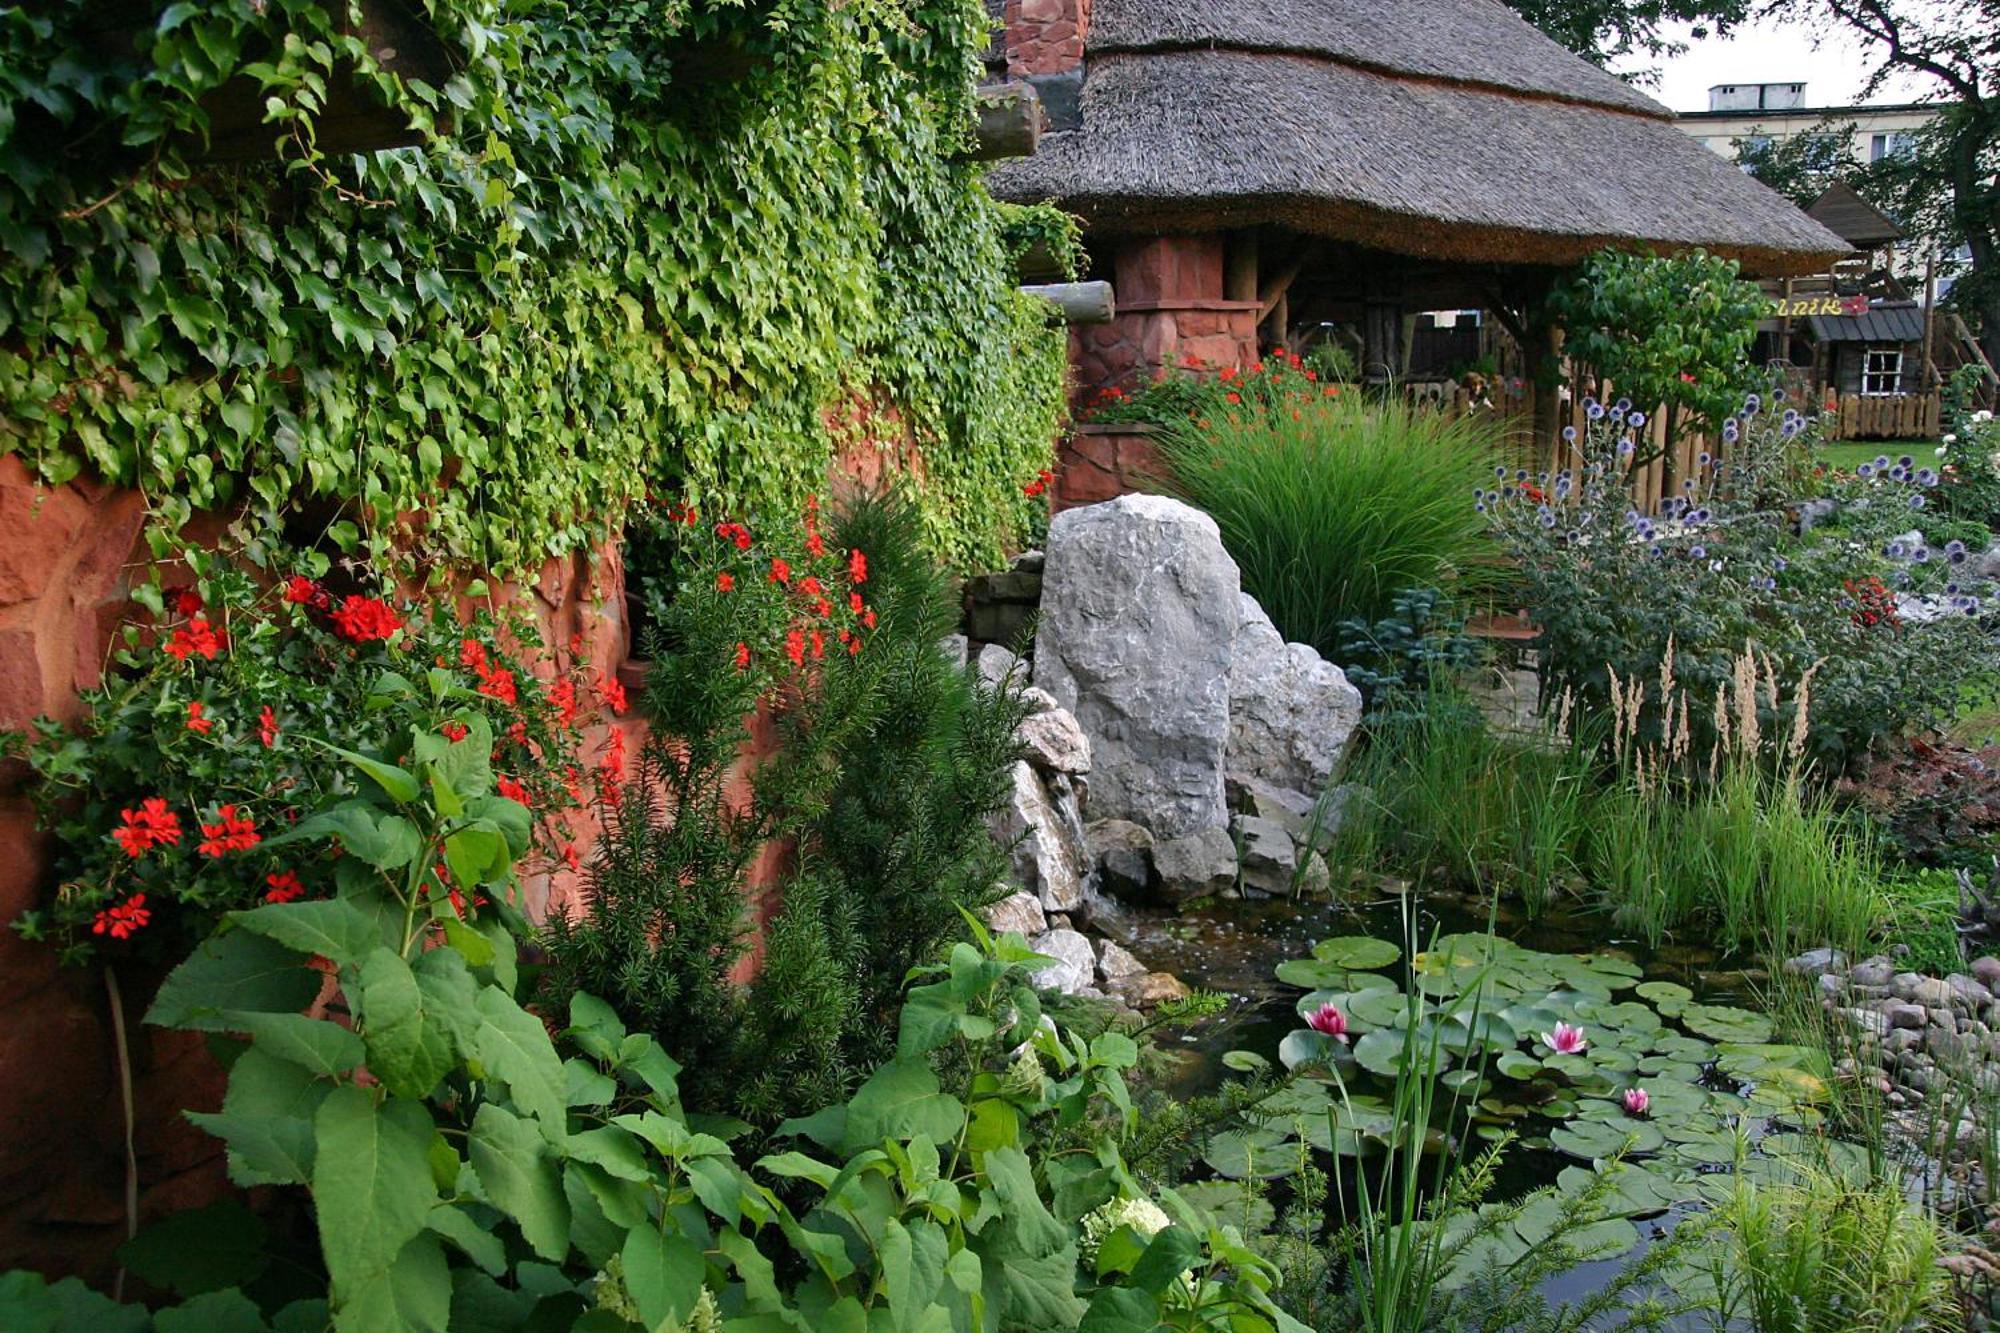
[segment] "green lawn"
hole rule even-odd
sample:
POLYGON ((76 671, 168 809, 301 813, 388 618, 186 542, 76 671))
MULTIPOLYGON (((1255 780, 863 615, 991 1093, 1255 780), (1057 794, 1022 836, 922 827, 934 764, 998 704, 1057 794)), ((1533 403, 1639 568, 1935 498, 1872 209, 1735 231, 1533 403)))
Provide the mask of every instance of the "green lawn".
POLYGON ((1842 471, 1852 471, 1857 464, 1870 461, 1885 454, 1894 459, 1906 454, 1913 456, 1922 464, 1934 465, 1934 456, 1938 440, 1913 440, 1909 441, 1876 441, 1827 443, 1820 446, 1819 453, 1829 467, 1842 471))

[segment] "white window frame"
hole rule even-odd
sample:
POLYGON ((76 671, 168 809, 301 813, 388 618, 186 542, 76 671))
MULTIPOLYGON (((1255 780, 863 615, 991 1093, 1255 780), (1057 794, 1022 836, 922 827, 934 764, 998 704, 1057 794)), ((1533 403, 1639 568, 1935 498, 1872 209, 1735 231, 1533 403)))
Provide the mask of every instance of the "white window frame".
POLYGON ((1901 393, 1905 354, 1905 348, 1893 346, 1872 346, 1864 348, 1860 385, 1861 395, 1869 397, 1895 396, 1901 393))

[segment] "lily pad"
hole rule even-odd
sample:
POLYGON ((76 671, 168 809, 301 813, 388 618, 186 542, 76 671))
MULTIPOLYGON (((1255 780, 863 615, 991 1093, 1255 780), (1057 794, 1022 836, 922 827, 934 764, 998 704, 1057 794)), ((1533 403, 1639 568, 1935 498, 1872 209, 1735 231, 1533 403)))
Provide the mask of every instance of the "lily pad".
POLYGON ((1401 958, 1401 950, 1392 942, 1366 936, 1348 936, 1324 940, 1315 945, 1313 952, 1315 958, 1350 970, 1371 970, 1389 966, 1401 958))
POLYGON ((1578 1120, 1558 1126, 1549 1135, 1551 1144, 1561 1151, 1585 1160, 1597 1160, 1621 1155, 1637 1155, 1657 1152, 1665 1143, 1664 1136, 1656 1126, 1647 1121, 1629 1119, 1623 1122, 1578 1120))
POLYGON ((1688 1004, 1678 1016, 1681 1022, 1694 1032, 1720 1042, 1757 1044, 1769 1041, 1773 1031, 1773 1023, 1769 1017, 1750 1010, 1724 1005, 1688 1004))

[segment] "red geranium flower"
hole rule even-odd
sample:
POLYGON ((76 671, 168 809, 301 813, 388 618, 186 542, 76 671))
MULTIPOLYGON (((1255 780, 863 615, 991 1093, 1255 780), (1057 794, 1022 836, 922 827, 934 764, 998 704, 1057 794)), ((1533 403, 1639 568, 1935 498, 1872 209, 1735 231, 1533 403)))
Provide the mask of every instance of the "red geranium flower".
POLYGON ((780 558, 773 558, 770 563, 769 579, 772 583, 782 585, 787 584, 791 576, 791 571, 787 562, 780 558))
POLYGON ((271 707, 267 705, 260 710, 258 722, 260 741, 265 748, 272 748, 281 730, 271 707))
POLYGON ((213 858, 219 858, 228 852, 248 850, 262 841, 248 815, 238 817, 236 805, 226 804, 217 808, 218 822, 201 824, 201 829, 205 837, 198 849, 201 854, 213 858))
POLYGON ((455 743, 461 740, 467 735, 469 730, 466 725, 455 722, 445 722, 440 727, 440 732, 450 741, 455 743))
POLYGON ((363 643, 386 640, 403 627, 405 622, 387 603, 372 597, 353 595, 346 598, 332 618, 337 633, 355 643, 363 643))
POLYGON ((518 693, 515 678, 511 670, 504 668, 492 668, 483 673, 477 692, 512 706, 518 704, 518 693))
POLYGON ((812 655, 815 660, 824 659, 824 640, 820 630, 813 629, 810 634, 812 655))
POLYGON ((205 617, 195 616, 186 627, 176 629, 163 650, 178 661, 186 661, 191 655, 214 661, 223 646, 222 639, 205 617))
POLYGON ((807 532, 806 547, 809 555, 815 558, 823 557, 825 553, 825 542, 817 528, 807 532))
POLYGON ((206 735, 213 732, 215 724, 214 720, 204 716, 205 706, 201 701, 192 701, 187 705, 186 730, 206 735))
POLYGON ((280 904, 293 901, 303 896, 306 890, 304 885, 294 871, 288 869, 266 875, 266 881, 268 888, 265 898, 267 902, 280 904))
POLYGON ((145 907, 146 895, 142 893, 134 895, 122 903, 98 912, 93 921, 92 934, 107 935, 114 939, 124 940, 149 923, 151 911, 145 907))
POLYGON ((183 615, 192 616, 204 610, 204 604, 199 594, 192 588, 173 589, 173 602, 176 610, 183 615))
POLYGON ((607 707, 616 715, 622 715, 627 711, 629 704, 627 693, 622 684, 615 678, 599 673, 596 678, 594 688, 596 694, 602 704, 607 707))
POLYGON ((858 585, 866 582, 868 575, 868 563, 865 554, 858 549, 850 550, 848 566, 848 573, 849 581, 858 585))
POLYGON ((716 580, 716 587, 719 592, 727 593, 733 591, 736 585, 735 576, 729 572, 725 571, 718 574, 716 580))
POLYGON ((181 830, 177 815, 171 811, 163 797, 146 798, 138 811, 128 809, 121 812, 122 826, 112 834, 129 857, 136 858, 152 847, 158 845, 179 845, 181 830))
POLYGON ((751 660, 751 652, 746 642, 739 642, 736 646, 734 658, 734 664, 738 670, 747 670, 751 660))
POLYGON ((785 650, 787 656, 796 667, 803 666, 805 657, 805 637, 802 631, 794 629, 787 633, 785 650))
POLYGON ((304 576, 295 574, 288 578, 283 595, 284 602, 296 605, 304 605, 316 603, 322 592, 320 585, 315 581, 304 576))
POLYGON ((569 870, 573 872, 580 870, 580 855, 575 844, 571 843, 564 843, 560 849, 561 858, 569 870))
POLYGON ((852 613, 857 616, 861 615, 864 610, 864 602, 862 596, 857 592, 850 592, 849 599, 849 606, 852 613))
POLYGON ((459 655, 460 666, 482 672, 488 667, 488 658, 485 648, 473 638, 462 639, 459 655))
POLYGON ((816 577, 809 575, 799 581, 799 590, 805 595, 817 597, 822 593, 822 586, 816 577))
POLYGON ((502 796, 524 806, 532 807, 533 801, 530 793, 524 785, 515 779, 501 774, 496 780, 497 791, 502 796))
POLYGON ((614 727, 609 732, 597 768, 602 780, 616 781, 624 777, 625 739, 623 732, 614 727))

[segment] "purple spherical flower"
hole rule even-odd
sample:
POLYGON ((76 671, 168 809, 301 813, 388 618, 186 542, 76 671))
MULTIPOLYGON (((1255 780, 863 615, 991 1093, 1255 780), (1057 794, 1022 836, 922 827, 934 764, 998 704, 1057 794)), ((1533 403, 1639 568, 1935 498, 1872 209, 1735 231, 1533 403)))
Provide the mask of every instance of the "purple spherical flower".
POLYGON ((1586 414, 1588 419, 1594 421, 1602 418, 1605 414, 1605 409, 1599 404, 1594 401, 1588 401, 1586 405, 1586 414))
POLYGON ((1700 560, 1707 558, 1707 552, 1705 547, 1700 545, 1695 545, 1689 549, 1688 553, 1691 559, 1700 560))
POLYGON ((1613 411, 1621 416, 1630 411, 1633 405, 1629 398, 1620 396, 1613 406, 1613 411))
POLYGON ((1629 413, 1627 417, 1627 421, 1630 426, 1636 428, 1641 427, 1645 424, 1646 418, 1643 413, 1635 410, 1629 413))
POLYGON ((1634 451, 1634 443, 1628 439, 1621 439, 1618 444, 1617 451, 1620 455, 1631 455, 1634 451))
POLYGON ((1926 505, 1926 497, 1921 494, 1914 494, 1908 497, 1908 507, 1913 510, 1922 510, 1926 505))
POLYGON ((1561 434, 1562 438, 1565 442, 1574 442, 1577 437, 1577 428, 1573 425, 1567 425, 1563 427, 1561 434))
POLYGON ((1864 462, 1856 466, 1856 476, 1862 479, 1868 479, 1872 477, 1874 472, 1873 464, 1864 462))
POLYGON ((1889 542, 1885 549, 1885 555, 1891 559, 1900 560, 1907 557, 1909 548, 1901 539, 1889 542))

